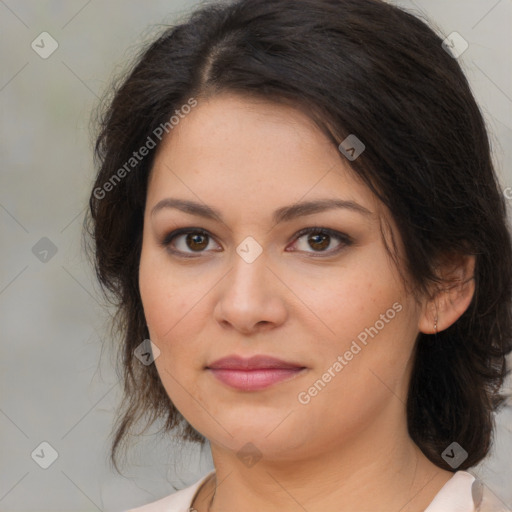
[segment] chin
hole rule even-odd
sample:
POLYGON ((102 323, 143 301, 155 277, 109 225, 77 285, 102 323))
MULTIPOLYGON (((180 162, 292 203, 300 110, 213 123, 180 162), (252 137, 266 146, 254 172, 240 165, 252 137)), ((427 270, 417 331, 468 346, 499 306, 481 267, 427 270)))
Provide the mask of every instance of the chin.
POLYGON ((236 453, 239 458, 245 455, 253 455, 256 457, 264 457, 268 460, 291 460, 297 458, 298 453, 297 448, 302 445, 308 445, 307 440, 297 439, 297 428, 292 428, 291 424, 286 428, 279 424, 281 422, 264 423, 237 425, 236 427, 230 428, 229 424, 224 423, 220 420, 221 424, 226 428, 227 432, 222 429, 211 435, 203 434, 209 439, 211 444, 217 444, 236 453))

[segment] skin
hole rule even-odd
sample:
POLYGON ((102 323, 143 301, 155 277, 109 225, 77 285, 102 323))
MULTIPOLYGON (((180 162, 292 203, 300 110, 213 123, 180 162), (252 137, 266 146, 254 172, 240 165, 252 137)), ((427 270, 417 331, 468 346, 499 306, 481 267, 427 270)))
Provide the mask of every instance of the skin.
MULTIPOLYGON (((408 436, 405 408, 413 345, 419 332, 433 332, 436 314, 438 332, 452 324, 467 309, 473 293, 473 282, 437 295, 434 300, 417 300, 407 291, 383 244, 379 217, 387 219, 402 252, 401 240, 389 212, 351 171, 349 163, 306 115, 292 108, 225 93, 201 102, 173 129, 158 148, 148 185, 139 279, 140 291, 151 339, 161 352, 154 362, 167 393, 186 420, 209 440, 217 476, 204 484, 193 503, 196 510, 206 512, 217 482, 212 511, 371 511, 422 512, 452 475, 431 463, 408 436), (307 369, 291 379, 260 391, 237 391, 225 385, 204 368, 207 364, 232 353, 248 357, 260 353, 299 363, 307 369), (309 389, 349 348, 360 333, 374 324, 397 302, 402 308, 307 405, 298 402, 298 394, 309 389), (270 215, 280 207, 318 198, 334 198, 353 201, 370 211, 368 215, 346 208, 318 212, 275 225, 270 215), (204 218, 167 207, 152 214, 153 207, 166 197, 198 201, 219 210, 224 221, 204 218), (330 236, 323 252, 313 234, 296 237, 300 228, 325 227, 344 233, 354 241, 349 246, 330 236), (164 238, 177 228, 202 228, 210 235, 187 244, 186 235, 179 235, 170 246, 194 258, 179 257, 161 244, 164 238), (235 250, 248 235, 255 239, 264 252, 249 264, 235 250), (249 467, 236 455, 246 443, 253 443, 262 458, 249 467)), ((466 260, 458 266, 446 267, 446 274, 466 279, 475 261, 466 260)))

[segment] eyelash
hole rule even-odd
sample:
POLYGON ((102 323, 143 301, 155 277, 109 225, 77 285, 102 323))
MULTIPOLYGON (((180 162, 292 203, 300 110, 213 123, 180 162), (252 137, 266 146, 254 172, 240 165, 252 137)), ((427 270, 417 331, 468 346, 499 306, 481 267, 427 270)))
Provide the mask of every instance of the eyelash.
MULTIPOLYGON (((294 235, 294 239, 298 239, 307 234, 324 235, 337 239, 342 244, 337 249, 324 251, 315 251, 311 257, 323 257, 332 256, 339 253, 345 248, 353 244, 353 240, 348 235, 328 228, 316 227, 311 227, 302 229, 294 235)), ((160 245, 176 256, 184 258, 198 258, 205 250, 194 253, 185 253, 170 247, 172 241, 178 236, 184 234, 197 234, 205 236, 209 238, 213 238, 206 230, 199 228, 181 228, 171 232, 165 236, 160 245)))

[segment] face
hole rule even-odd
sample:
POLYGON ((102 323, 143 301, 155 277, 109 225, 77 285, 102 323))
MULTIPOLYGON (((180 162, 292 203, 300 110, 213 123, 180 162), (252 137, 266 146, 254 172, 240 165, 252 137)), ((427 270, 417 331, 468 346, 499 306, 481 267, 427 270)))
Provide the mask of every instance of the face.
POLYGON ((199 103, 165 138, 157 153, 148 186, 139 279, 140 290, 151 339, 161 352, 154 362, 169 397, 189 423, 215 445, 237 451, 249 441, 269 458, 282 459, 330 451, 371 428, 382 432, 404 419, 403 412, 410 368, 408 364, 418 330, 419 306, 406 290, 386 251, 378 219, 388 214, 368 188, 354 176, 346 159, 304 114, 292 108, 225 94, 199 103), (281 362, 261 361, 257 369, 215 361, 228 357, 268 356, 281 362), (331 207, 296 208, 301 203, 331 200, 331 207), (207 205, 216 214, 205 216, 192 203, 204 210, 207 205))

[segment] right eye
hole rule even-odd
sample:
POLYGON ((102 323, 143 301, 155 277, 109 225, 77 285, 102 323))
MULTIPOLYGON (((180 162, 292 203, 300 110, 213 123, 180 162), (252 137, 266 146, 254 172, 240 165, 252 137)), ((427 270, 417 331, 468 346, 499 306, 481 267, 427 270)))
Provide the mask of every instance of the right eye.
POLYGON ((196 257, 205 251, 209 244, 209 240, 212 240, 211 235, 205 230, 198 228, 181 228, 166 235, 160 244, 172 253, 178 256, 187 258, 196 257), (190 248, 190 252, 186 250, 190 248), (183 239, 183 235, 186 235, 183 239))

